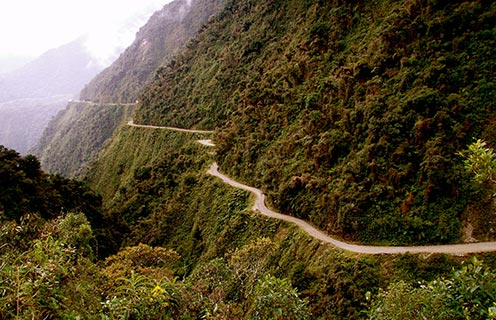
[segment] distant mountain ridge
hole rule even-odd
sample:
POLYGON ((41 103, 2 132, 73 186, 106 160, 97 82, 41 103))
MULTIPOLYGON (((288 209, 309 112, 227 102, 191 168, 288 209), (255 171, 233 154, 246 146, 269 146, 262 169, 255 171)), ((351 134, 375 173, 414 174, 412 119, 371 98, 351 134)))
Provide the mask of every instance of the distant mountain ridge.
POLYGON ((4 77, 6 73, 7 74, 10 73, 10 72, 20 68, 28 63, 33 59, 32 57, 24 56, 10 55, 6 55, 8 56, 0 56, 0 78, 4 77))
POLYGON ((71 94, 76 95, 86 83, 98 73, 102 68, 92 57, 84 45, 84 37, 54 49, 49 50, 36 59, 22 67, 7 74, 0 78, 0 102, 25 98, 44 98, 56 95, 65 94, 71 94))
POLYGON ((0 76, 0 145, 4 145, 14 149, 23 154, 35 145, 49 121, 60 110, 64 108, 68 99, 75 97, 85 84, 102 69, 85 48, 84 44, 85 38, 80 38, 72 42, 57 48, 49 50, 36 59, 18 69, 0 76))

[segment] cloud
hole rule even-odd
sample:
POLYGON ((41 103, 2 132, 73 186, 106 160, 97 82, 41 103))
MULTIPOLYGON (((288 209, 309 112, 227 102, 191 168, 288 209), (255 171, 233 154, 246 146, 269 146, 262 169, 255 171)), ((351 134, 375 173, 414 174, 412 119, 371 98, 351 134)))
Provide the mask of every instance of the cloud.
POLYGON ((106 15, 88 31, 87 36, 86 46, 89 52, 104 66, 109 65, 118 55, 124 49, 132 43, 139 28, 144 25, 152 14, 163 7, 165 0, 149 0, 148 4, 144 6, 137 1, 133 0, 129 0, 123 1, 121 0, 118 7, 106 8, 100 8, 104 12, 114 12, 111 16, 106 15))

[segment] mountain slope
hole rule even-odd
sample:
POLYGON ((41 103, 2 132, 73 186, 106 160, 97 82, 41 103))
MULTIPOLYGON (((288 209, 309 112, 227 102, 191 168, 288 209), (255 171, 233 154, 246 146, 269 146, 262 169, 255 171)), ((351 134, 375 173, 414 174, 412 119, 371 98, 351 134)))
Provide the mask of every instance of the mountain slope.
POLYGON ((22 154, 24 154, 38 143, 39 139, 50 120, 61 110, 66 106, 67 102, 72 96, 70 95, 62 95, 58 96, 45 98, 20 99, 8 102, 0 102, 0 144, 10 148, 14 149, 22 154))
POLYGON ((191 1, 177 0, 166 5, 152 16, 147 24, 141 29, 132 45, 121 55, 117 61, 95 78, 81 93, 81 98, 102 103, 101 109, 91 103, 91 110, 84 111, 80 107, 75 111, 71 105, 49 124, 39 143, 33 151, 40 159, 44 168, 49 171, 70 176, 84 172, 84 168, 98 153, 104 144, 112 135, 119 121, 122 125, 129 114, 125 109, 115 109, 114 118, 110 117, 107 106, 112 103, 127 101, 134 102, 139 91, 153 76, 157 67, 166 61, 179 49, 185 46, 190 39, 207 20, 210 16, 219 10, 222 5, 223 0, 195 0, 191 1), (87 140, 91 136, 99 138, 87 140), (109 123, 115 124, 109 127, 109 123))
POLYGON ((93 104, 82 102, 70 102, 65 109, 59 112, 50 122, 40 139, 38 145, 30 151, 39 157, 43 167, 48 172, 60 174, 64 176, 83 176, 87 168, 83 165, 95 159, 101 148, 116 129, 130 118, 134 110, 134 106, 122 104, 93 104))
POLYGON ((85 183, 75 180, 71 180, 58 176, 49 175, 40 170, 40 163, 33 155, 22 157, 15 151, 0 146, 0 219, 3 223, 8 220, 17 220, 26 215, 37 214, 46 219, 53 219, 68 211, 83 212, 94 222, 101 222, 101 198, 92 192, 85 183))
MULTIPOLYGON (((495 135, 493 131, 496 84, 493 76, 496 66, 495 3, 484 1, 433 2, 429 1, 404 2, 398 1, 367 2, 275 1, 261 3, 228 1, 225 9, 195 40, 182 55, 161 70, 155 80, 142 94, 135 119, 136 123, 216 129, 217 159, 223 170, 249 184, 262 187, 278 210, 310 221, 331 233, 347 239, 367 242, 412 243, 439 243, 457 241, 460 237, 463 213, 484 217, 486 227, 496 222, 490 206, 484 205, 470 183, 458 154, 477 136, 493 142, 495 135)), ((490 227, 475 231, 478 237, 491 237, 490 227)))
MULTIPOLYGON (((461 160, 455 155, 477 131, 484 104, 475 103, 473 114, 466 104, 460 112, 444 105, 445 92, 432 85, 433 77, 441 77, 445 85, 453 85, 451 75, 439 71, 439 56, 455 52, 456 65, 449 69, 477 81, 468 71, 475 67, 490 89, 494 47, 492 43, 494 7, 489 3, 448 3, 384 1, 379 3, 307 1, 229 1, 223 11, 196 37, 183 54, 164 67, 141 97, 134 123, 216 129, 217 158, 222 169, 252 185, 262 186, 272 199, 272 206, 322 226, 330 232, 356 240, 397 243, 442 242, 457 239, 460 222, 458 215, 469 201, 477 201, 461 169, 461 160), (459 32, 476 35, 463 50, 441 45, 440 35, 419 27, 408 33, 413 24, 405 15, 421 16, 413 20, 437 30, 453 19, 461 26, 459 32), (477 43, 479 50, 474 56, 475 66, 458 57, 472 51, 466 48, 477 43), (417 61, 407 60, 407 51, 398 56, 393 53, 402 48, 414 51, 417 61), (405 160, 411 162, 411 173, 405 175, 398 171, 405 160), (465 116, 476 122, 462 127, 456 126, 465 116), (429 117, 428 126, 416 125, 419 116, 429 117), (467 137, 446 135, 456 129, 463 131, 467 137), (442 136, 443 145, 431 143, 442 136), (403 84, 397 77, 406 77, 403 84)), ((200 296, 210 298, 221 297, 213 303, 216 311, 238 311, 243 315, 231 316, 209 313, 215 318, 250 318, 245 298, 253 298, 244 288, 252 288, 246 280, 265 272, 290 279, 292 284, 302 292, 315 319, 363 319, 368 297, 401 278, 418 286, 419 278, 427 282, 436 273, 445 273, 458 258, 439 256, 420 257, 408 254, 392 257, 367 257, 343 252, 311 239, 296 228, 246 212, 247 194, 227 187, 204 173, 211 161, 207 150, 194 141, 197 137, 164 130, 125 126, 114 135, 89 172, 88 179, 103 195, 106 213, 119 221, 111 227, 125 246, 142 242, 174 248, 183 258, 179 267, 188 278, 197 276, 201 279, 200 296), (232 265, 241 266, 234 289, 223 276, 232 265), (266 254, 272 240, 276 250, 266 254), (238 259, 240 254, 246 254, 248 260, 238 259), (264 256, 258 260, 250 252, 264 256)), ((481 95, 469 87, 471 103, 483 98, 491 107, 490 90, 481 95)), ((212 309, 202 306, 205 313, 212 309)))
MULTIPOLYGON (((112 239, 128 246, 144 243, 173 249, 181 255, 181 262, 176 266, 178 278, 193 280, 199 276, 200 283, 193 282, 190 288, 197 288, 206 299, 220 293, 222 305, 236 302, 242 304, 249 303, 253 295, 243 296, 246 288, 251 288, 246 277, 261 278, 264 273, 290 279, 293 286, 299 290, 305 298, 312 313, 311 319, 361 319, 367 306, 364 302, 366 292, 376 293, 379 287, 383 287, 400 279, 407 279, 418 285, 419 280, 427 280, 444 273, 460 262, 459 258, 435 254, 424 256, 407 255, 373 256, 352 254, 312 238, 298 228, 287 223, 265 217, 247 209, 253 201, 244 191, 228 186, 206 172, 212 161, 211 148, 200 145, 196 139, 206 139, 208 135, 130 126, 124 126, 118 130, 95 163, 88 175, 88 181, 103 197, 106 219, 116 221, 106 229, 114 235, 112 239), (234 265, 241 274, 233 286, 221 276, 234 265)), ((250 318, 238 315, 226 318, 245 319, 250 318)))

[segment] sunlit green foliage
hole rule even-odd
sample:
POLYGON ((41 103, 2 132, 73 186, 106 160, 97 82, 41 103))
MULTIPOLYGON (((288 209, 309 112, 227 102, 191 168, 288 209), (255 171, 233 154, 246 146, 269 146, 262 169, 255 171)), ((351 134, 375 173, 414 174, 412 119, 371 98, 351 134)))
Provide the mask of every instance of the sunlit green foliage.
POLYGON ((440 319, 453 319, 453 313, 446 305, 443 299, 442 292, 442 288, 435 282, 429 285, 411 286, 402 281, 390 284, 386 291, 382 291, 376 296, 377 301, 373 304, 369 319, 405 319, 440 319))
POLYGON ((90 247, 93 240, 91 229, 87 220, 81 215, 68 214, 65 218, 48 222, 42 222, 33 216, 25 216, 21 219, 21 223, 9 222, 3 224, 0 234, 0 241, 2 248, 0 254, 2 263, 0 267, 0 286, 2 290, 0 294, 0 319, 35 319, 73 317, 91 318, 93 313, 99 310, 98 280, 95 276, 96 270, 91 260, 92 254, 90 247), (17 233, 22 233, 22 245, 18 246, 12 239, 18 237, 17 233), (36 235, 32 237, 26 236, 31 233, 36 235))
POLYGON ((252 307, 251 315, 250 319, 257 319, 261 320, 266 319, 276 319, 299 320, 310 319, 310 315, 307 309, 306 303, 300 298, 296 289, 294 289, 288 279, 279 279, 269 275, 267 275, 258 280, 253 293, 254 301, 252 307))
POLYGON ((229 258, 229 265, 233 270, 239 286, 238 292, 244 299, 248 299, 253 293, 255 286, 266 270, 267 260, 268 256, 275 251, 275 244, 269 238, 257 238, 241 248, 236 248, 234 252, 230 253, 229 258))
POLYGON ((464 163, 467 170, 474 175, 474 180, 481 185, 487 190, 492 192, 492 196, 494 196, 496 192, 496 155, 492 149, 487 147, 486 143, 480 139, 470 144, 466 154, 461 153, 465 158, 464 163))
POLYGON ((154 248, 141 244, 137 246, 125 248, 113 256, 108 257, 105 261, 105 268, 101 271, 107 280, 106 289, 104 295, 103 311, 109 319, 172 319, 172 315, 178 309, 178 293, 181 287, 176 281, 169 266, 180 257, 172 250, 158 247, 154 248))
POLYGON ((172 250, 159 247, 153 248, 147 245, 142 244, 132 247, 127 247, 121 250, 116 254, 105 259, 105 267, 102 271, 106 276, 109 282, 109 286, 115 288, 122 279, 128 279, 142 275, 155 282, 159 282, 163 279, 173 279, 173 275, 171 271, 171 267, 179 258, 178 254, 172 250))
POLYGON ((484 266, 482 262, 474 258, 471 263, 456 271, 448 278, 437 279, 426 284, 410 285, 403 282, 394 283, 386 290, 379 293, 371 308, 370 319, 494 319, 494 303, 496 299, 496 276, 493 270, 484 266))
MULTIPOLYGON (((230 264, 221 259, 213 260, 204 265, 184 281, 177 280, 173 267, 179 256, 173 250, 141 244, 137 246, 124 248, 115 255, 109 257, 102 263, 95 264, 90 244, 94 240, 90 225, 82 214, 69 214, 63 218, 47 221, 35 216, 23 216, 19 224, 13 221, 4 223, 0 231, 1 257, 0 272, 0 319, 56 319, 61 318, 110 319, 250 319, 271 314, 286 314, 292 319, 306 319, 306 305, 288 280, 282 280, 268 275, 269 268, 260 264, 256 270, 250 267, 250 262, 267 258, 252 250, 256 247, 264 252, 273 245, 266 239, 260 239, 236 251, 235 268, 230 268, 230 264), (245 274, 247 279, 260 279, 251 296, 245 297, 235 294, 239 287, 237 277, 241 273, 245 274), (267 305, 263 302, 268 300, 273 303, 267 305)), ((245 281, 244 285, 256 285, 245 281)))

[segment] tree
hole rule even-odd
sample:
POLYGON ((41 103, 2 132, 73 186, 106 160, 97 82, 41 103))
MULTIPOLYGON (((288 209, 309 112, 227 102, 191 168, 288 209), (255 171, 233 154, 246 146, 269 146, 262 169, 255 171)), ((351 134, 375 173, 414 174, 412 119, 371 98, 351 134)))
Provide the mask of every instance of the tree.
POLYGON ((103 305, 103 313, 112 319, 172 319, 174 314, 177 310, 178 303, 177 298, 182 287, 175 279, 169 267, 180 257, 174 250, 160 247, 152 247, 148 245, 141 244, 137 246, 125 248, 115 255, 108 257, 105 261, 105 267, 102 272, 108 280, 105 294, 107 298, 103 305))
POLYGON ((273 253, 276 247, 275 243, 271 240, 267 238, 257 238, 241 248, 237 248, 234 252, 231 253, 229 260, 229 265, 233 270, 236 278, 240 284, 240 294, 243 294, 242 298, 247 299, 252 293, 254 286, 258 280, 264 273, 267 261, 267 257, 272 253, 273 253))
POLYGON ((278 319, 299 320, 310 319, 310 314, 305 301, 299 297, 297 290, 293 287, 288 279, 280 279, 270 275, 265 275, 264 277, 258 280, 254 290, 254 299, 249 318, 258 320, 267 319, 278 319))
POLYGON ((478 183, 483 186, 483 188, 491 192, 494 197, 496 194, 496 155, 492 148, 488 148, 486 142, 480 139, 477 140, 469 146, 468 150, 460 154, 465 158, 464 163, 465 167, 469 172, 474 174, 474 180, 478 183))
POLYGON ((99 291, 100 285, 94 263, 88 257, 92 256, 91 249, 88 244, 92 237, 91 228, 83 215, 68 214, 65 218, 49 221, 40 226, 41 218, 34 216, 22 217, 19 223, 12 221, 4 222, 0 234, 0 243, 4 244, 0 253, 0 289, 0 319, 62 319, 91 318, 92 314, 100 309, 99 291), (38 238, 32 238, 30 234, 36 234, 38 238), (22 245, 18 246, 18 240, 22 245))

